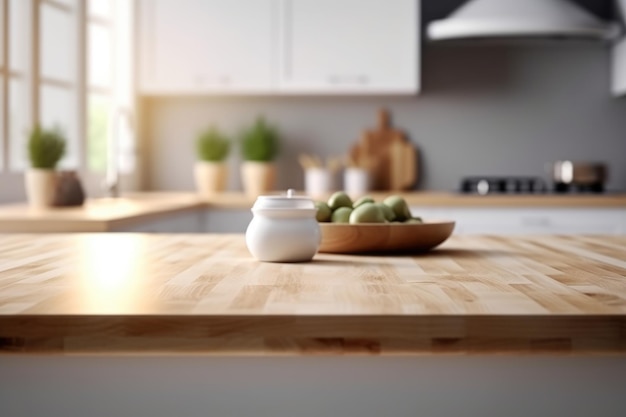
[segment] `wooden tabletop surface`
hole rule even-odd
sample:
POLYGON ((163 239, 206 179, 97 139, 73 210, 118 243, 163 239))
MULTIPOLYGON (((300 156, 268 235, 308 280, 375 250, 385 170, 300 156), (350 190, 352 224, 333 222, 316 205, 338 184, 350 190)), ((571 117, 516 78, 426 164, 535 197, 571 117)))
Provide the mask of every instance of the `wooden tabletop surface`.
POLYGON ((333 353, 417 353, 546 352, 587 353, 626 352, 626 237, 602 236, 546 236, 540 237, 454 236, 433 252, 411 256, 368 256, 317 254, 312 262, 288 264, 256 262, 248 253, 243 235, 52 234, 42 235, 0 234, 0 352, 176 352, 282 354, 333 353))
MULTIPOLYGON (((63 208, 33 209, 24 203, 0 205, 0 232, 94 232, 109 231, 128 226, 177 212, 204 209, 228 209, 249 210, 254 202, 254 198, 248 197, 240 192, 228 192, 219 194, 209 198, 201 198, 193 192, 137 192, 125 194, 120 198, 102 198, 88 199, 84 206, 63 208)), ((578 195, 470 195, 447 192, 410 192, 401 194, 412 207, 506 207, 513 208, 517 207, 604 208, 626 209, 626 194, 578 195)), ((381 201, 392 193, 369 193, 377 201, 381 201)))

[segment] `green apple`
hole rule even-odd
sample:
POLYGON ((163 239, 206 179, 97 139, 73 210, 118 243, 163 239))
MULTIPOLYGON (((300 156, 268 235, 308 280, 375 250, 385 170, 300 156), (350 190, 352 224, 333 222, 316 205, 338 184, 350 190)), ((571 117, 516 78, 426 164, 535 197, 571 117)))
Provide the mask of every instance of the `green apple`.
POLYGON ((355 208, 363 204, 368 203, 373 203, 375 202, 374 199, 368 196, 365 196, 360 198, 355 202, 353 204, 353 208, 355 208))
POLYGON ((400 221, 404 221, 408 219, 412 218, 410 210, 405 200, 401 196, 393 195, 386 198, 383 203, 391 208, 396 216, 395 220, 400 221))
POLYGON ((336 191, 338 192, 333 193, 328 200, 328 205, 330 209, 334 211, 341 207, 352 208, 352 201, 346 193, 341 191, 336 191))
POLYGON ((350 215, 349 220, 349 224, 368 223, 385 223, 385 217, 383 211, 377 204, 371 203, 365 203, 355 208, 350 215))
POLYGON ((413 217, 415 218, 406 219, 404 223, 411 224, 421 224, 423 223, 422 219, 418 217, 413 217))
POLYGON ((334 223, 349 223, 349 221, 351 214, 353 210, 349 207, 340 207, 334 211, 333 212, 331 217, 331 221, 334 223))
POLYGON ((316 218, 318 222, 329 222, 331 219, 332 211, 328 205, 324 202, 316 202, 315 205, 317 210, 316 214, 316 218))
POLYGON ((375 203, 375 205, 379 207, 382 211, 386 221, 391 222, 395 220, 396 216, 394 212, 390 207, 383 203, 375 203))

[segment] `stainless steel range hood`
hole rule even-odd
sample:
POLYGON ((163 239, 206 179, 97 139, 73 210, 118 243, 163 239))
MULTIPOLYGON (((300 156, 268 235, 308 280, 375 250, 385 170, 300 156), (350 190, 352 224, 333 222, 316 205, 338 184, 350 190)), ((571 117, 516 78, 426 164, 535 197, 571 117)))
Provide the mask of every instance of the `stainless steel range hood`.
POLYGON ((452 40, 491 39, 568 38, 598 40, 612 40, 620 34, 620 25, 604 21, 568 0, 470 0, 445 19, 431 22, 427 29, 428 38, 435 41, 452 40))

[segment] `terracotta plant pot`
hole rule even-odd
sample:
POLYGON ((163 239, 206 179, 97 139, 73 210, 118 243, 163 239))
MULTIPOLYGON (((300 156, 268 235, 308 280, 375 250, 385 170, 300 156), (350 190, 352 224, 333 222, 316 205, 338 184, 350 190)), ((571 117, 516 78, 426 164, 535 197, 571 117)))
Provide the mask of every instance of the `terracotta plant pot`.
POLYGON ((50 169, 41 169, 31 168, 25 172, 25 186, 27 198, 29 205, 34 208, 43 208, 50 207, 53 205, 55 194, 57 178, 57 171, 50 169))
POLYGON ((224 162, 219 162, 197 161, 194 167, 194 172, 195 182, 198 193, 202 196, 210 196, 225 190, 228 176, 228 165, 224 162))
POLYGON ((244 192, 247 196, 255 198, 260 195, 265 194, 274 189, 276 178, 276 169, 274 164, 269 162, 264 162, 244 161, 241 166, 241 174, 244 192))

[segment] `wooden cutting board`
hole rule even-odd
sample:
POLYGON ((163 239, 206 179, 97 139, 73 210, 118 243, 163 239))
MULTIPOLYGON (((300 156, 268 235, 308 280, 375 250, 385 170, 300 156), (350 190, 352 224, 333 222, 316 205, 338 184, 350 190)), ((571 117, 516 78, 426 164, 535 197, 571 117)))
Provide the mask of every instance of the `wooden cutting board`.
POLYGON ((355 162, 357 166, 367 168, 372 176, 372 189, 386 191, 390 190, 395 191, 412 189, 418 180, 417 149, 406 137, 403 132, 392 128, 389 113, 386 109, 381 109, 379 113, 378 127, 365 131, 360 139, 352 148, 350 152, 351 159, 355 162))

